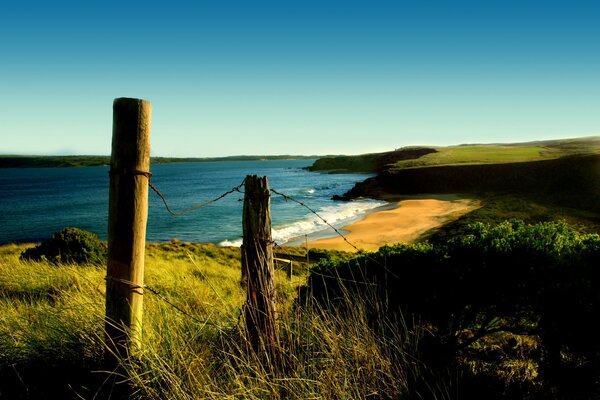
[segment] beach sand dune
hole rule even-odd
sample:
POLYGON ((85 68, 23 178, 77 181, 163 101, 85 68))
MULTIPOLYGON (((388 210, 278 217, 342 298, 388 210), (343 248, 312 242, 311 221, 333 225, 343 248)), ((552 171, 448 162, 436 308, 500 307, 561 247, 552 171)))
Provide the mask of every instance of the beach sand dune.
MULTIPOLYGON (((422 195, 387 200, 396 202, 397 207, 368 214, 364 219, 353 224, 343 227, 342 230, 347 232, 344 236, 359 249, 373 251, 386 244, 412 243, 431 230, 457 219, 461 216, 479 207, 481 201, 471 198, 465 198, 458 195, 422 195)), ((353 247, 341 238, 337 237, 315 240, 308 243, 309 248, 316 248, 333 250, 356 251, 353 247)))

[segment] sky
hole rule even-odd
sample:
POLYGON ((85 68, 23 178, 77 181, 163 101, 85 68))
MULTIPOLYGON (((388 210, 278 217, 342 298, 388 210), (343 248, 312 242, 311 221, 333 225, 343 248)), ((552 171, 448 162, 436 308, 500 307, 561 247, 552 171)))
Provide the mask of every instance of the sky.
POLYGON ((600 1, 493 1, 401 1, 309 1, 118 1, 23 1, 3 2, 0 8, 0 154, 110 154, 113 98, 132 97, 149 100, 153 106, 151 142, 153 156, 207 156, 289 154, 355 154, 392 150, 403 146, 512 142, 600 135, 600 1))

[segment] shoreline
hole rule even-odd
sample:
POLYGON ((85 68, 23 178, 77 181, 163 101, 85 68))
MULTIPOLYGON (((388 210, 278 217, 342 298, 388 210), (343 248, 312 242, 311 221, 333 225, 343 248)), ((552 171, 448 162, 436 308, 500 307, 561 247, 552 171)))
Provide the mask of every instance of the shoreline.
MULTIPOLYGON (((457 219, 463 215, 481 206, 481 201, 472 195, 450 194, 421 194, 417 195, 387 195, 379 198, 389 203, 374 208, 359 218, 338 229, 348 241, 361 250, 376 251, 380 246, 401 243, 414 243, 431 231, 457 219)), ((300 247, 354 252, 358 251, 330 228, 323 230, 311 233, 303 237, 297 237, 282 244, 283 246, 300 247)), ((32 245, 40 243, 33 241, 2 243, 0 246, 15 245, 32 245)), ((169 241, 159 242, 148 241, 147 243, 165 244, 178 239, 173 237, 169 241)), ((228 247, 218 243, 206 242, 196 242, 200 244, 210 243, 223 247, 228 247)))
MULTIPOLYGON (((401 243, 414 243, 427 233, 457 219, 463 215, 482 206, 480 200, 471 196, 465 196, 458 194, 422 194, 410 196, 398 196, 390 195, 383 198, 391 204, 373 212, 366 214, 364 218, 339 229, 343 233, 347 240, 361 250, 376 251, 380 246, 401 243)), ((310 239, 307 244, 310 248, 356 252, 356 249, 339 236, 334 237, 310 239)))

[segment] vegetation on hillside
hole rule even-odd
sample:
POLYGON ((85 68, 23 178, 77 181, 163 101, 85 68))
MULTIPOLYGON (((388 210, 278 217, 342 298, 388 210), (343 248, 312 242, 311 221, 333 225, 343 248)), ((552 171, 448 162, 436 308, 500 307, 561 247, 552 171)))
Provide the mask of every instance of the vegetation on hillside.
POLYGON ((388 152, 367 154, 352 156, 331 156, 318 159, 309 169, 315 171, 344 172, 367 172, 396 171, 405 169, 438 166, 491 164, 536 161, 576 155, 600 154, 600 137, 581 138, 507 144, 474 144, 440 147, 407 147, 388 152))
POLYGON ((68 227, 54 234, 48 239, 37 245, 22 252, 21 258, 25 260, 41 261, 44 260, 56 264, 62 263, 67 264, 71 263, 80 264, 102 264, 106 262, 107 250, 107 246, 94 234, 78 228, 68 227))
POLYGON ((321 158, 315 161, 308 169, 312 171, 324 171, 332 173, 367 173, 378 172, 386 169, 390 164, 404 160, 414 160, 429 154, 436 153, 436 149, 423 147, 409 147, 383 153, 376 153, 353 156, 334 156, 321 158))
POLYGON ((580 235, 563 223, 543 223, 531 225, 515 220, 494 226, 478 223, 471 225, 467 231, 443 244, 402 245, 382 248, 377 253, 365 254, 347 262, 324 262, 310 275, 307 292, 335 314, 347 306, 336 303, 336 299, 346 297, 360 298, 375 293, 377 298, 386 299, 384 307, 378 306, 368 309, 369 320, 401 318, 407 324, 409 331, 421 326, 428 333, 420 339, 417 353, 420 361, 429 367, 432 378, 446 381, 453 396, 460 399, 582 399, 597 398, 600 394, 600 345, 592 325, 600 316, 600 238, 597 234, 580 235))
POLYGON ((511 163, 423 167, 382 172, 378 175, 357 184, 347 193, 345 197, 384 197, 391 194, 448 193, 468 193, 482 195, 488 195, 492 193, 510 193, 524 195, 537 200, 590 211, 600 212, 600 170, 600 154, 572 156, 549 160, 511 163))
POLYGON ((283 270, 276 273, 280 358, 267 362, 248 349, 243 328, 245 293, 240 286, 240 249, 178 242, 147 245, 145 282, 143 350, 134 358, 121 360, 120 377, 104 370, 104 320, 105 268, 94 259, 70 260, 62 248, 56 256, 20 257, 37 252, 32 245, 0 245, 0 394, 12 398, 109 399, 115 380, 128 388, 129 398, 150 399, 244 398, 249 399, 360 398, 395 399, 586 399, 600 397, 600 346, 593 328, 600 315, 600 244, 598 215, 588 212, 600 203, 600 155, 594 154, 596 139, 529 143, 512 152, 504 146, 478 153, 477 163, 472 163, 477 146, 466 146, 453 152, 407 149, 357 160, 357 167, 382 168, 378 177, 360 186, 367 195, 455 191, 479 193, 485 206, 440 229, 421 244, 383 247, 377 252, 354 255, 314 252, 308 257, 323 259, 315 268, 299 263, 307 256, 301 248, 277 248, 278 258, 294 259, 294 276, 290 281, 283 270), (436 156, 441 165, 414 168, 408 163, 425 159, 432 163, 436 156), (566 209, 549 203, 573 206, 581 210, 566 209), (394 162, 407 163, 404 168, 392 168, 394 162), (532 162, 534 158, 556 157, 532 162), (566 222, 550 222, 563 217, 566 222))
MULTIPOLYGON (((305 268, 293 268, 296 273, 290 281, 282 271, 276 271, 276 286, 279 308, 279 329, 281 360, 272 366, 249 350, 244 338, 242 315, 245 294, 240 285, 240 249, 173 241, 167 244, 147 244, 145 281, 148 286, 144 302, 143 349, 136 359, 122 360, 120 377, 104 371, 104 268, 96 265, 54 264, 19 259, 25 245, 0 246, 0 393, 8 398, 47 399, 108 399, 113 392, 112 383, 116 380, 127 387, 131 399, 151 399, 243 398, 252 399, 355 398, 400 398, 414 390, 412 386, 429 387, 419 379, 425 366, 415 359, 414 350, 423 332, 410 332, 400 328, 392 335, 382 336, 367 323, 364 302, 352 300, 353 312, 343 316, 329 314, 307 302, 300 312, 294 305, 297 289, 306 279, 305 268)), ((425 392, 428 398, 444 398, 445 389, 434 382, 425 392)), ((279 253, 300 254, 302 249, 278 248, 279 253)), ((390 324, 382 321, 382 329, 390 324)))
POLYGON ((464 234, 467 230, 469 225, 481 222, 492 225, 497 225, 506 220, 517 219, 529 224, 535 224, 543 222, 552 222, 563 221, 573 230, 582 234, 600 234, 600 214, 550 204, 546 201, 536 201, 523 196, 508 194, 498 194, 496 195, 488 195, 480 198, 481 206, 453 221, 432 231, 423 239, 435 244, 443 244, 455 237, 464 234))
MULTIPOLYGON (((130 398, 149 399, 239 398, 256 399, 302 399, 306 398, 453 399, 585 399, 599 396, 600 348, 591 324, 600 317, 600 236, 575 232, 564 223, 529 224, 515 220, 494 226, 478 223, 442 243, 393 246, 351 257, 336 252, 335 258, 325 258, 315 268, 294 268, 295 274, 290 281, 283 270, 276 273, 280 359, 268 361, 252 352, 245 342, 242 321, 245 294, 240 285, 240 249, 179 242, 147 245, 143 349, 136 358, 122 360, 120 377, 104 372, 104 268, 95 264, 70 264, 23 260, 19 256, 27 245, 0 246, 0 393, 11 398, 46 399, 108 398, 115 380, 125 382, 130 398)), ((302 257, 303 248, 280 248, 278 254, 302 257)))
POLYGON ((436 153, 428 154, 414 160, 399 160, 392 163, 388 166, 390 170, 395 170, 428 166, 455 165, 488 164, 517 162, 541 160, 555 158, 565 155, 564 152, 548 147, 523 145, 524 146, 498 145, 462 145, 460 146, 453 146, 439 149, 436 153))
POLYGON ((54 167, 71 167, 94 166, 106 166, 110 164, 110 157, 106 156, 89 156, 85 155, 77 156, 29 156, 7 155, 0 155, 0 168, 31 168, 54 167))
MULTIPOLYGON (((110 156, 83 155, 65 156, 38 156, 0 155, 0 168, 31 168, 54 167, 77 167, 100 166, 106 166, 110 165, 110 156)), ((196 158, 198 157, 151 157, 151 164, 181 163, 190 162, 236 161, 284 160, 297 159, 314 159, 318 156, 284 155, 241 155, 237 156, 217 157, 196 158)))

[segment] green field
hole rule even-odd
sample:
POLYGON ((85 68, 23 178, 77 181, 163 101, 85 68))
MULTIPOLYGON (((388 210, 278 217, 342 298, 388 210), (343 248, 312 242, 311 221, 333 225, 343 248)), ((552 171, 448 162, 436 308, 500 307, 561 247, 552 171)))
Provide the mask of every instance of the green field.
POLYGON ((401 169, 437 166, 468 165, 523 162, 553 159, 566 156, 600 153, 600 137, 582 138, 507 144, 473 144, 443 147, 437 146, 433 147, 415 146, 406 147, 383 153, 376 153, 353 156, 339 156, 322 158, 316 161, 310 170, 337 172, 380 172, 386 170, 396 171, 401 169))
POLYGON ((399 169, 429 166, 477 164, 508 163, 514 162, 531 161, 553 158, 556 158, 565 154, 563 151, 546 147, 538 146, 469 145, 457 146, 440 148, 436 148, 437 152, 425 155, 415 160, 409 160, 399 161, 391 165, 391 169, 399 169))
POLYGON ((443 147, 436 147, 437 152, 425 155, 418 159, 399 161, 390 165, 392 170, 429 166, 485 164, 523 162, 553 159, 566 156, 588 154, 600 154, 600 137, 546 141, 531 143, 472 145, 466 145, 443 147))

